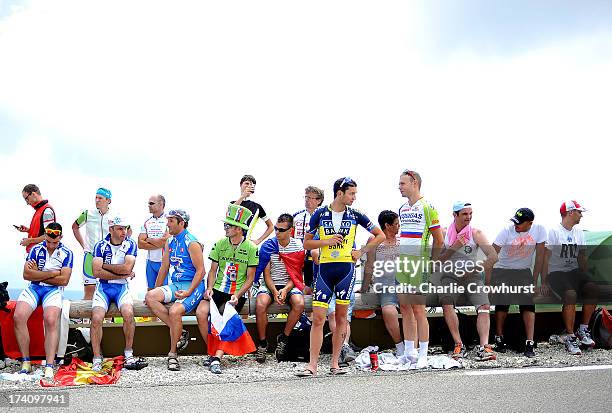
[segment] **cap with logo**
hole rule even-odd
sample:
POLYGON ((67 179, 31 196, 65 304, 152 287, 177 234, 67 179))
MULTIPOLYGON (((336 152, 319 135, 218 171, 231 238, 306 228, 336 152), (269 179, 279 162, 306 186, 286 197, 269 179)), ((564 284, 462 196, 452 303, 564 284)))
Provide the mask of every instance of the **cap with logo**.
POLYGON ((582 212, 585 212, 586 210, 585 208, 581 206, 578 202, 574 200, 569 200, 571 201, 564 201, 560 208, 560 212, 563 216, 564 215, 569 212, 575 210, 582 212))
POLYGON ((117 216, 113 216, 108 219, 108 223, 109 227, 116 226, 121 226, 126 227, 130 226, 128 221, 125 217, 117 216))
POLYGON ((518 225, 521 224, 525 222, 532 221, 534 220, 535 216, 532 210, 528 208, 520 208, 515 212, 514 216, 510 219, 513 223, 518 225))
POLYGON ((457 201, 453 203, 453 212, 458 212, 465 208, 473 206, 472 205, 472 204, 468 202, 461 201, 457 201))
POLYGON ((190 218, 189 214, 184 210, 182 209, 173 209, 166 213, 167 217, 174 217, 179 219, 185 222, 189 222, 190 218))
POLYGON ((252 212, 248 209, 242 206, 234 204, 229 204, 228 207, 225 218, 222 222, 248 230, 249 228, 247 224, 248 220, 252 217, 252 212))

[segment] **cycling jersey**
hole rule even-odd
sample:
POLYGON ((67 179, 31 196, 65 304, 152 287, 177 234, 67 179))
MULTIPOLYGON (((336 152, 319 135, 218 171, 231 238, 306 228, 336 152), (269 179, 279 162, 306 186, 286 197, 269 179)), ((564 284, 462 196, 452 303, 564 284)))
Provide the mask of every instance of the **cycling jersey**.
MULTIPOLYGON (((146 234, 147 238, 151 238, 154 239, 158 238, 162 238, 167 231, 167 217, 164 213, 160 217, 150 216, 144 223, 141 228, 141 234, 146 234)), ((152 250, 148 250, 148 256, 147 260, 154 262, 162 262, 163 248, 152 250)))
MULTIPOLYGON (((95 244, 93 255, 93 259, 101 258, 104 264, 117 264, 122 265, 125 261, 125 257, 129 255, 136 257, 137 255, 137 246, 135 241, 127 236, 120 245, 115 245, 111 243, 111 237, 109 233, 102 241, 95 244)), ((127 284, 127 279, 122 278, 120 279, 106 280, 98 279, 98 283, 107 284, 109 283, 114 284, 127 284)))
POLYGON ((303 243, 305 233, 309 231, 310 227, 310 223, 311 215, 306 208, 302 210, 293 214, 294 225, 294 237, 302 241, 303 243))
POLYGON ((209 255, 210 260, 218 263, 217 275, 215 274, 216 280, 214 285, 214 289, 232 295, 242 287, 246 281, 248 267, 257 267, 259 260, 258 250, 254 243, 249 240, 243 240, 238 246, 234 247, 227 236, 215 243, 209 255))
MULTIPOLYGON (((32 247, 26 261, 35 261, 39 271, 52 271, 73 267, 73 253, 61 243, 50 256, 44 241, 32 247)), ((63 294, 64 287, 50 284, 40 281, 31 281, 26 289, 23 290, 17 301, 27 302, 34 310, 40 303, 45 308, 52 306, 62 308, 63 294)))
POLYGON ((344 237, 343 241, 338 245, 321 247, 319 260, 320 264, 344 262, 352 263, 353 259, 351 253, 355 244, 356 230, 359 225, 371 232, 376 226, 369 220, 367 216, 357 210, 347 206, 337 223, 340 224, 334 227, 334 213, 328 205, 317 209, 313 214, 310 221, 310 228, 308 232, 313 235, 318 235, 320 240, 325 240, 331 238, 336 234, 340 234, 344 237))
POLYGON ((168 243, 169 263, 172 268, 172 272, 170 278, 172 282, 186 281, 191 282, 196 274, 196 269, 191 259, 188 249, 191 243, 195 242, 201 246, 198 241, 187 229, 178 234, 169 238, 168 243))
POLYGON ((111 215, 110 209, 104 214, 103 214, 96 208, 83 211, 80 216, 76 220, 76 222, 79 227, 86 226, 86 234, 84 252, 92 252, 96 243, 104 239, 109 233, 109 228, 108 219, 111 215))
MULTIPOLYGON (((432 230, 440 227, 438 213, 433 206, 422 197, 412 205, 407 202, 399 208, 400 232, 400 247, 419 247, 417 248, 409 248, 416 254, 424 255, 429 244, 429 240, 432 230)), ((399 248, 403 253, 407 248, 399 248)))

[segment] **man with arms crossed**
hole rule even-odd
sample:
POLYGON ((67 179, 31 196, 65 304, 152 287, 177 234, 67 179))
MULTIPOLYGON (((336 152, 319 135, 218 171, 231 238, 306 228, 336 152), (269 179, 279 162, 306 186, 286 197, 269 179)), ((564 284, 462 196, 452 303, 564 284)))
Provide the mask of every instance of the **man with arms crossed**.
POLYGON ((127 221, 118 216, 108 219, 109 233, 104 239, 94 245, 92 266, 94 275, 98 280, 92 303, 91 341, 94 355, 92 371, 101 372, 103 361, 101 351, 102 323, 111 303, 115 303, 119 309, 123 318, 123 331, 125 339, 125 347, 124 351, 126 368, 133 368, 137 362, 133 355, 133 341, 135 329, 135 323, 133 309, 133 302, 129 287, 128 279, 133 279, 134 275, 133 271, 137 253, 136 243, 131 238, 127 237, 128 225, 127 221))
POLYGON ((20 373, 28 373, 32 371, 29 355, 30 337, 27 322, 33 312, 39 305, 43 305, 43 314, 45 333, 45 346, 46 364, 44 375, 44 380, 52 380, 54 376, 53 368, 58 345, 58 324, 61 314, 64 288, 68 283, 71 275, 73 263, 73 253, 61 243, 62 235, 62 228, 59 223, 51 222, 45 229, 45 240, 32 248, 29 253, 25 264, 23 274, 24 280, 29 281, 29 285, 20 295, 17 301, 14 313, 14 320, 15 334, 19 348, 23 358, 22 367, 20 373))
MULTIPOLYGON (((167 218, 164 212, 165 202, 165 198, 161 195, 154 195, 149 198, 148 205, 149 211, 152 215, 144 223, 138 238, 138 248, 149 251, 146 263, 146 278, 148 291, 155 288, 158 273, 161 266, 163 252, 163 248, 169 236, 167 228, 167 218)), ((164 279, 162 285, 166 285, 168 280, 164 279)))

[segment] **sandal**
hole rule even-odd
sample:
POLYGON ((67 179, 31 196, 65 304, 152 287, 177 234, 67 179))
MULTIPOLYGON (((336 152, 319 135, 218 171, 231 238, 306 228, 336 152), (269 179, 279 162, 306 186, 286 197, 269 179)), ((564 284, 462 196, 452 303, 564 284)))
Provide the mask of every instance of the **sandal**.
POLYGON ((184 351, 187 347, 189 343, 190 336, 188 331, 183 329, 181 335, 181 336, 177 343, 177 351, 180 352, 184 351))
POLYGON ((177 357, 173 356, 169 356, 167 359, 167 366, 168 370, 173 371, 180 371, 180 365, 179 365, 177 357))
POLYGON ((331 367, 330 370, 328 374, 331 375, 343 375, 347 373, 347 372, 345 369, 341 368, 337 368, 331 367))
MULTIPOLYGON (((125 361, 124 366, 126 369, 131 370, 140 370, 148 366, 148 363, 145 358, 142 357, 136 358, 132 356, 125 361)), ((177 363, 178 365, 178 360, 177 363)))
POLYGON ((317 374, 310 369, 311 368, 306 367, 305 368, 294 373, 296 377, 312 377, 316 375, 317 374))

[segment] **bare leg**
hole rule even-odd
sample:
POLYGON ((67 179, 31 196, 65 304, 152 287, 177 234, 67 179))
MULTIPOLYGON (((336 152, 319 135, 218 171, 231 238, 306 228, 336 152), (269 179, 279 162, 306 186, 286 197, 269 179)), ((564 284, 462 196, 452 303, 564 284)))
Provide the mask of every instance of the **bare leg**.
POLYGON ((84 300, 92 300, 95 292, 96 286, 95 284, 91 285, 84 285, 84 300))
POLYGON ((303 295, 295 294, 290 297, 291 309, 288 315, 284 330, 285 336, 290 336, 291 332, 295 326, 304 310, 304 299, 303 295))
POLYGON ((339 359, 341 350, 347 336, 347 332, 348 320, 347 321, 348 304, 342 304, 336 303, 335 319, 336 323, 336 329, 332 336, 332 351, 331 368, 339 368, 339 359))
POLYGON ((267 310, 272 302, 272 298, 268 294, 262 293, 257 295, 256 302, 256 323, 258 335, 258 340, 266 340, 266 333, 268 322, 268 317, 267 310))
POLYGON ((503 336, 503 330, 505 322, 508 312, 506 311, 497 311, 495 312, 496 322, 496 335, 499 336, 503 336))
POLYGON ((23 357, 30 357, 29 348, 30 340, 29 331, 27 327, 27 322, 34 310, 31 307, 28 303, 21 301, 17 301, 13 317, 14 319, 14 326, 15 334, 20 351, 23 357))
POLYGON ((489 340, 490 322, 490 313, 489 315, 490 305, 483 305, 477 308, 477 330, 479 335, 480 345, 483 346, 487 345, 489 340))
POLYGON ((535 316, 535 312, 529 311, 523 311, 523 319, 525 327, 526 336, 527 340, 533 341, 534 337, 535 316))
POLYGON ((54 365, 55 357, 57 350, 59 337, 58 324, 61 313, 61 308, 53 306, 50 306, 44 309, 44 315, 45 339, 44 348, 45 346, 46 364, 49 366, 54 365))
POLYGON ((394 343, 398 343, 401 341, 401 337, 399 325, 398 314, 397 309, 395 305, 387 305, 382 308, 382 314, 384 323, 386 328, 394 343))
POLYGON ((328 314, 327 315, 328 322, 329 328, 331 333, 334 334, 336 329, 336 324, 335 311, 328 314))
POLYGON ((573 304, 564 304, 562 307, 562 317, 564 325, 566 332, 571 334, 574 330, 576 306, 573 304))
POLYGON ((90 332, 91 334, 91 342, 94 354, 94 358, 101 358, 101 341, 103 332, 102 329, 102 325, 106 311, 103 307, 94 307, 92 310, 92 316, 90 332))
POLYGON ((317 370, 317 365, 323 340, 323 328, 325 321, 327 310, 327 308, 319 307, 313 307, 313 317, 310 336, 310 361, 307 367, 315 374, 317 370))
POLYGON ((196 310, 196 314, 198 325, 199 330, 205 344, 207 344, 208 334, 208 319, 210 304, 209 300, 201 300, 196 310))
POLYGON ((168 326, 170 326, 169 310, 165 306, 163 303, 165 298, 164 299, 164 294, 160 287, 155 289, 151 290, 146 293, 145 300, 146 304, 157 317, 168 326))
POLYGON ((443 315, 452 337, 455 343, 462 343, 462 341, 459 330, 459 320, 453 305, 443 305, 443 315))
POLYGON ((417 322, 418 340, 421 342, 429 342, 429 325, 425 309, 426 309, 425 305, 418 304, 414 304, 412 307, 415 318, 417 322))
POLYGON ((177 353, 177 343, 180 338, 182 331, 183 324, 182 323, 182 317, 185 313, 185 308, 182 303, 174 303, 170 309, 169 313, 169 317, 170 325, 169 323, 170 333, 170 353, 175 354, 177 353))
POLYGON ((135 331, 135 323, 133 307, 131 304, 123 304, 120 309, 123 319, 123 330, 125 341, 125 350, 132 350, 135 331))

